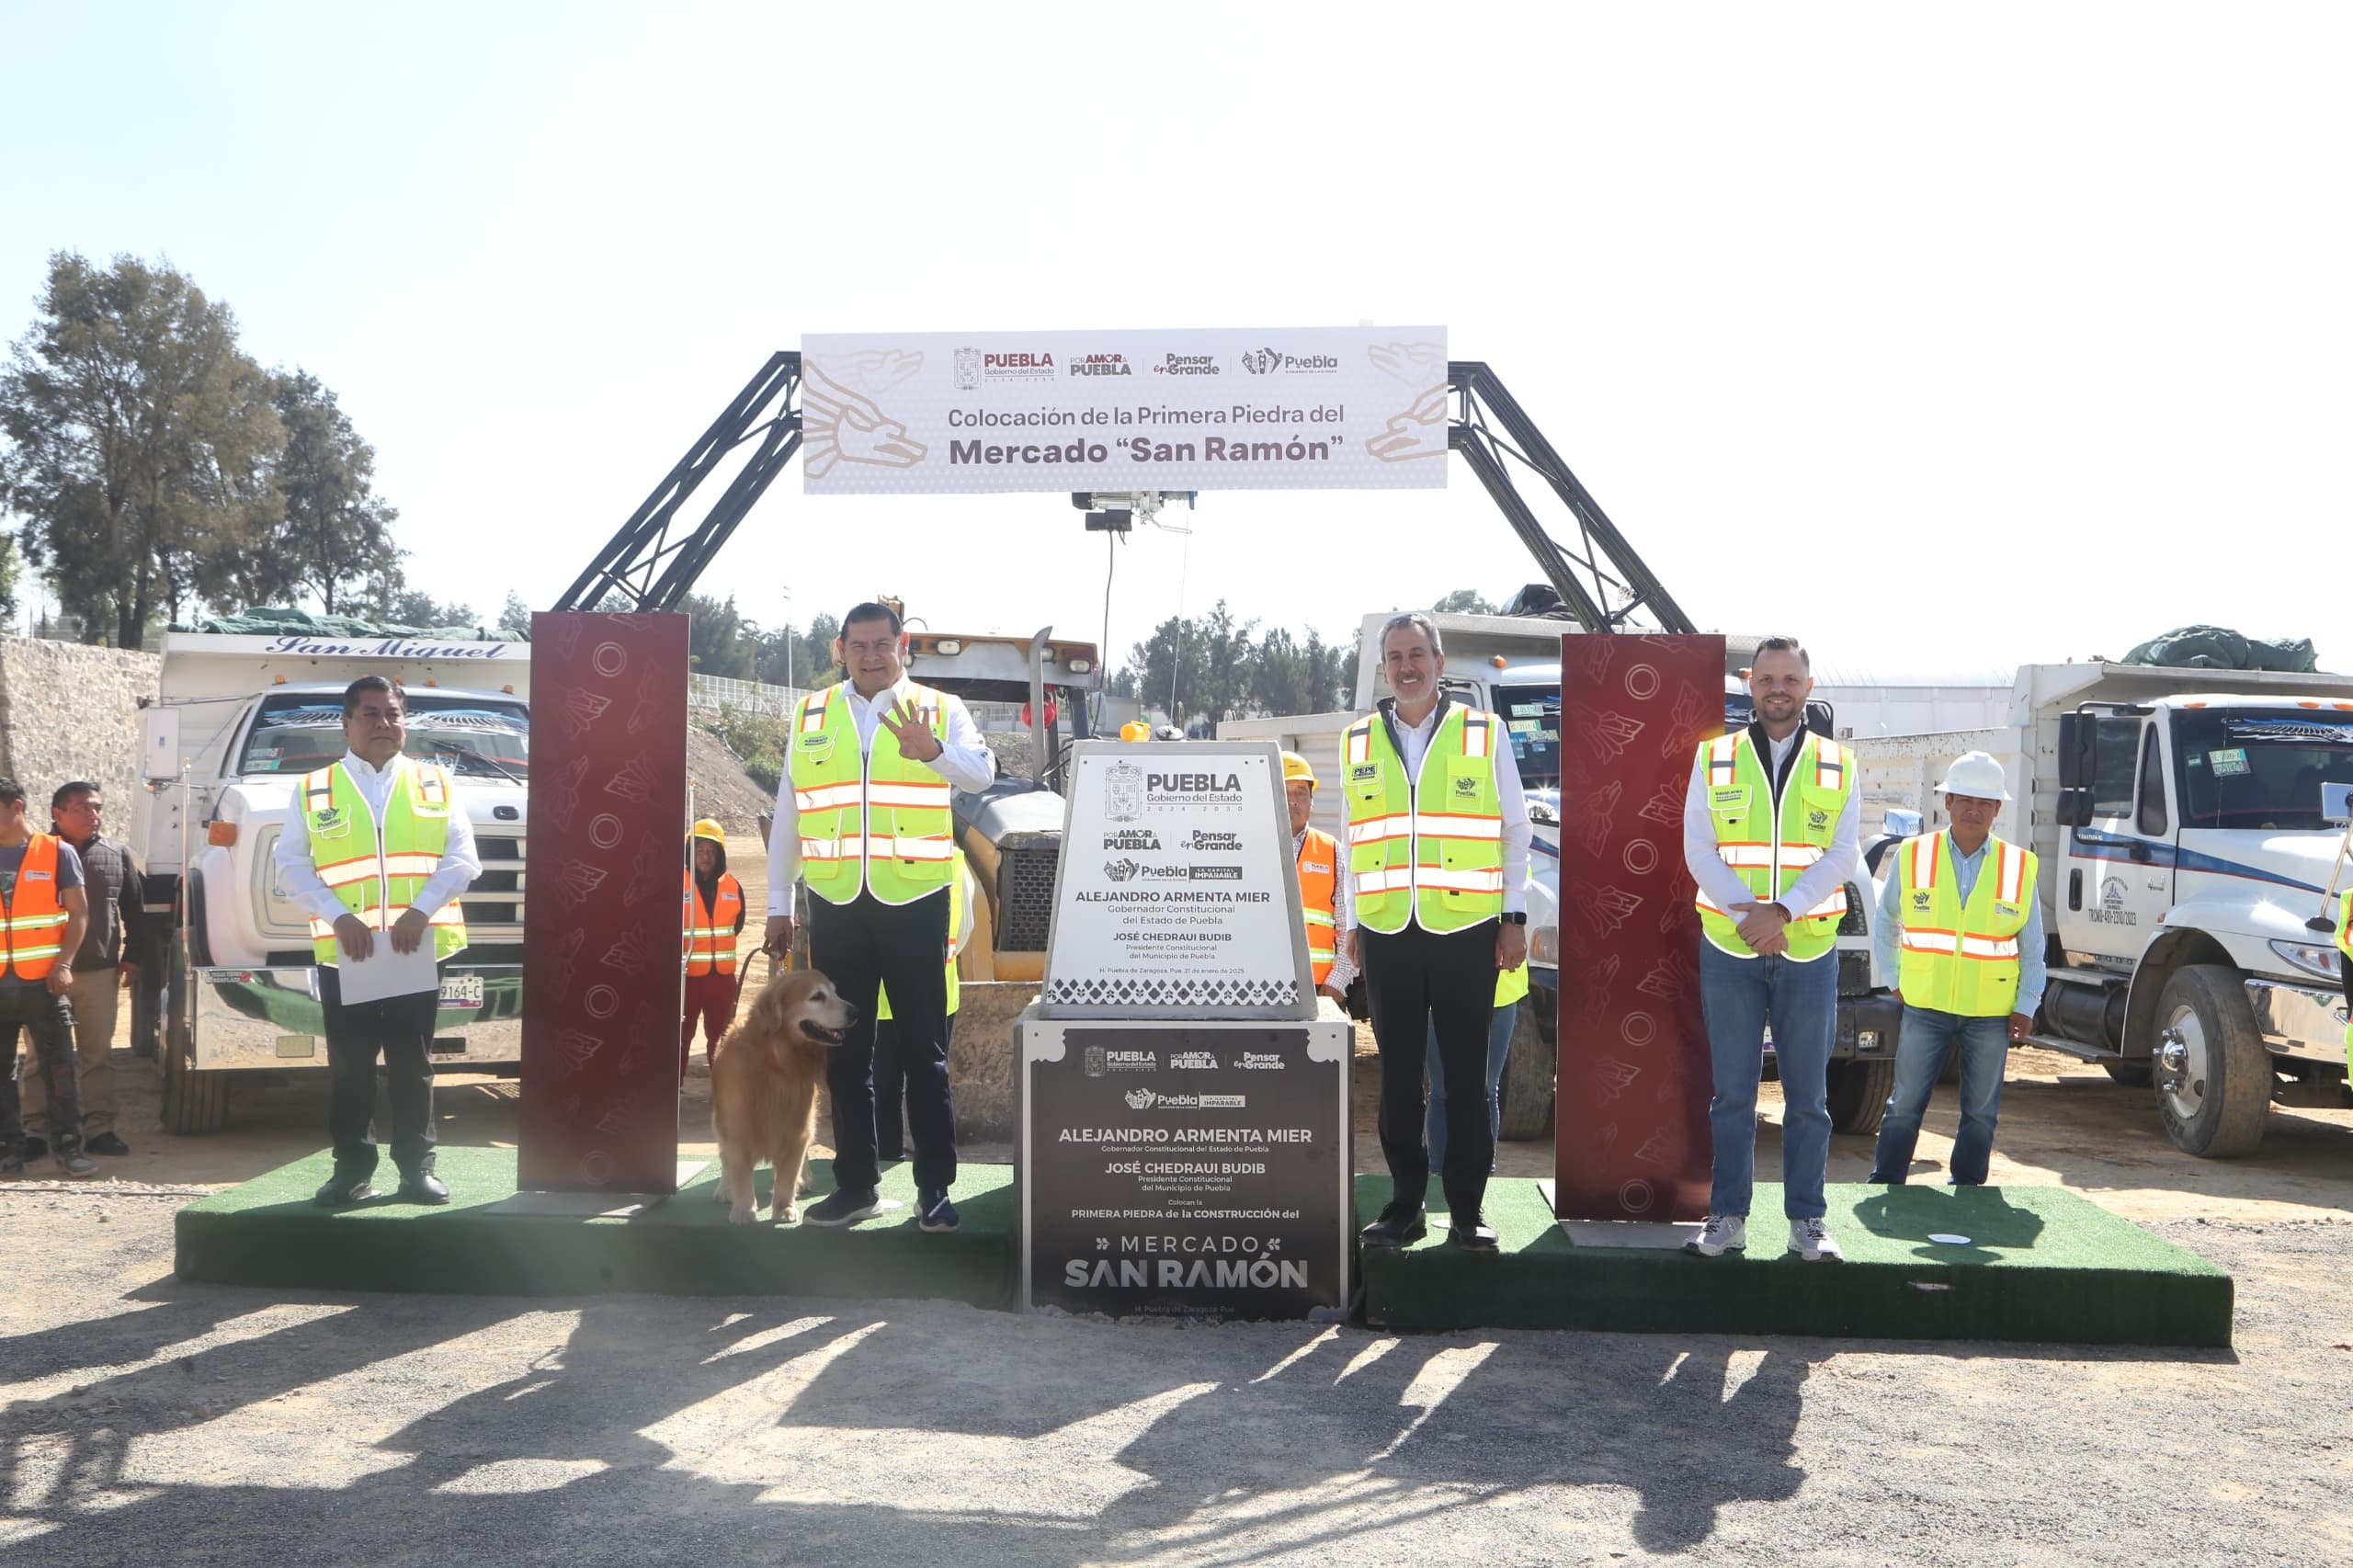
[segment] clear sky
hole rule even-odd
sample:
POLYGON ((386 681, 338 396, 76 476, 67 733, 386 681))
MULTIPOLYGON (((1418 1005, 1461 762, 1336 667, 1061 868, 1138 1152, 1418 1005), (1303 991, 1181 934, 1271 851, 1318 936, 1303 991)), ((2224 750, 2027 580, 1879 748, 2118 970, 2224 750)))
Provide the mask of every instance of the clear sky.
MULTIPOLYGON (((236 309, 249 352, 323 377, 374 444, 416 583, 493 615, 508 587, 547 606, 767 356, 805 332, 1445 323, 1453 357, 1489 360, 1682 605, 1705 626, 1797 631, 1844 668, 1919 674, 2104 653, 2192 619, 2315 638, 2325 665, 2353 668, 2347 545, 2348 11, 2327 6, 1177 6, 62 5, 0 3, 0 335, 22 335, 51 250, 168 258, 236 309)), ((1120 558, 1110 641, 1123 651, 1162 617, 1225 597, 1242 617, 1348 635, 1360 616, 1469 585, 1497 598, 1536 573, 1459 463, 1444 494, 1271 492, 1204 495, 1189 537, 1141 532, 1120 558)), ((1107 551, 1063 497, 804 499, 796 471, 773 488, 701 585, 767 623, 892 591, 934 625, 1097 633, 1107 551)))

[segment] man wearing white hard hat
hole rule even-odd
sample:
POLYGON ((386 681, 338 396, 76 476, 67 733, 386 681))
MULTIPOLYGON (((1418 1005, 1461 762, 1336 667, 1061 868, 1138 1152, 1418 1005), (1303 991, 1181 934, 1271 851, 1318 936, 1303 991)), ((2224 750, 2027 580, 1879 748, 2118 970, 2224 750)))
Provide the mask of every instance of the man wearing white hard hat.
POLYGON ((1924 1113, 1949 1051, 1960 1050, 1961 1120, 1949 1167, 1954 1185, 1982 1185, 1986 1181, 2007 1047, 2026 1038, 2046 985, 2043 923, 2038 894, 2038 858, 2031 852, 1992 835, 1992 824, 2009 796, 2001 762, 1987 753, 1974 751, 1953 761, 1940 787, 1949 827, 1912 838, 1898 847, 1872 937, 1881 967, 1896 971, 1903 1013, 1892 1093, 1880 1131, 1871 1181, 1900 1184, 1906 1180, 1924 1113))

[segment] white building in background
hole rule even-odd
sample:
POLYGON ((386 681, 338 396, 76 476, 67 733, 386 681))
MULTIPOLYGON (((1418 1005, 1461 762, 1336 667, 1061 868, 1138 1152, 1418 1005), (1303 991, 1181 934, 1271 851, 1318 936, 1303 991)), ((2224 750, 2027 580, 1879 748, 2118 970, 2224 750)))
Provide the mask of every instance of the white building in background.
POLYGON ((1817 662, 1813 697, 1833 706, 1837 738, 1845 739, 1976 730, 2006 723, 2017 674, 2015 667, 1886 671, 1817 662))

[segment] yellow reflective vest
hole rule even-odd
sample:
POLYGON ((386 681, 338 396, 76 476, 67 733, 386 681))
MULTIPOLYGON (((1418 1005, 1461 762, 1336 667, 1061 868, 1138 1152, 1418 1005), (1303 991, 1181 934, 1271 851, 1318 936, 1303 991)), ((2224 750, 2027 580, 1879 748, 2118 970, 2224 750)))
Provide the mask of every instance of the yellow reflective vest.
MULTIPOLYGON (((411 906, 436 869, 446 846, 453 797, 450 777, 442 767, 402 756, 395 762, 396 774, 387 797, 381 834, 367 800, 340 760, 306 776, 301 786, 302 822, 314 869, 348 911, 374 932, 383 932, 411 906)), ((453 898, 429 915, 436 961, 445 960, 468 944, 459 900, 453 898)), ((315 961, 324 966, 337 966, 340 953, 332 921, 310 920, 315 961)))
POLYGON ((2015 1011, 2021 962, 2020 936, 2029 919, 2037 889, 2038 859, 2031 852, 1995 837, 1988 838, 1990 852, 1964 905, 1959 894, 1949 830, 1913 837, 1899 846, 1903 925, 1898 984, 1907 1006, 1965 1017, 2006 1017, 2015 1011))
MULTIPOLYGON (((961 990, 958 960, 963 944, 967 895, 965 890, 966 866, 961 847, 953 855, 954 874, 950 882, 947 957, 945 970, 945 1015, 953 1017, 960 1008, 961 990)), ((886 986, 878 986, 877 1021, 889 1021, 892 1017, 886 986)))
MULTIPOLYGON (((2336 926, 2336 945, 2339 950, 2339 963, 2341 975, 2353 975, 2353 890, 2348 890, 2345 894, 2338 915, 2336 926)), ((2353 1074, 2353 1018, 2348 1018, 2346 1039, 2348 1072, 2353 1074)), ((2353 1005, 2353 985, 2346 988, 2348 1005, 2353 1005)))
MULTIPOLYGON (((949 783, 924 764, 903 756, 891 729, 878 723, 870 749, 861 747, 846 686, 838 685, 805 696, 796 708, 788 765, 797 803, 803 875, 812 894, 835 903, 849 903, 864 890, 884 903, 904 904, 949 886, 954 846, 949 783)), ((931 688, 910 683, 901 704, 924 721, 944 746, 947 733, 946 699, 931 688)))
POLYGON ((1341 762, 1357 925, 1379 933, 1396 933, 1411 922, 1433 933, 1449 933, 1498 917, 1504 910, 1503 818, 1497 773, 1497 750, 1508 741, 1498 716, 1445 700, 1444 710, 1417 771, 1410 776, 1384 722, 1387 708, 1358 722, 1344 733, 1341 762))
MULTIPOLYGON (((1768 761, 1758 756, 1745 729, 1703 743, 1698 750, 1719 858, 1739 876, 1757 903, 1779 902, 1802 875, 1826 853, 1855 781, 1851 756, 1845 747, 1808 732, 1801 735, 1776 813, 1768 761)), ((1789 960, 1806 962, 1830 952, 1847 904, 1843 886, 1811 910, 1794 910, 1786 930, 1789 960)), ((1707 939, 1736 958, 1756 956, 1737 934, 1738 917, 1714 905, 1702 889, 1694 896, 1707 939)))

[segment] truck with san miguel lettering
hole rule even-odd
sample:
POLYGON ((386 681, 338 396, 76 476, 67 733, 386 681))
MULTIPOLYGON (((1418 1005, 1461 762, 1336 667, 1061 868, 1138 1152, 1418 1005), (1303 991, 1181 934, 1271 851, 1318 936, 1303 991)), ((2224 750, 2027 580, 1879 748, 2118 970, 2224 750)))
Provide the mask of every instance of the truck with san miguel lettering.
POLYGON ((220 1129, 233 1086, 259 1074, 327 1064, 309 917, 284 896, 273 856, 281 834, 300 830, 297 800, 302 777, 345 754, 340 699, 351 679, 376 673, 399 682, 407 699, 407 755, 449 767, 472 827, 483 873, 460 897, 470 945, 447 965, 433 1052, 440 1069, 515 1074, 520 1060, 522 926, 529 730, 528 642, 458 636, 275 634, 173 631, 164 638, 159 689, 142 716, 142 788, 133 803, 131 841, 146 874, 146 911, 169 942, 150 945, 134 998, 134 1038, 157 1039, 166 1131, 194 1134, 220 1129))

